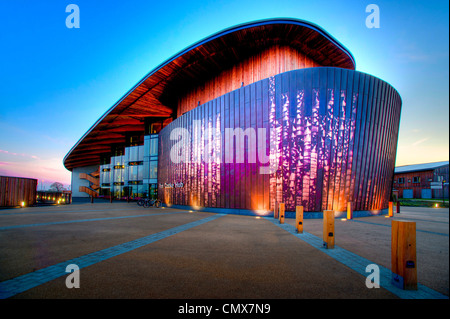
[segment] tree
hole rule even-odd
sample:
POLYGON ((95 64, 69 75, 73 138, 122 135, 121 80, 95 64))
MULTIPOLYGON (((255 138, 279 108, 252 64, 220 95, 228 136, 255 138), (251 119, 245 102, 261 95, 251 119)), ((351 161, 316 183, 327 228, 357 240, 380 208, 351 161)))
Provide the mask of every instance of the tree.
POLYGON ((58 182, 54 182, 54 183, 50 185, 50 190, 53 191, 61 192, 61 191, 65 190, 65 189, 62 183, 58 182))

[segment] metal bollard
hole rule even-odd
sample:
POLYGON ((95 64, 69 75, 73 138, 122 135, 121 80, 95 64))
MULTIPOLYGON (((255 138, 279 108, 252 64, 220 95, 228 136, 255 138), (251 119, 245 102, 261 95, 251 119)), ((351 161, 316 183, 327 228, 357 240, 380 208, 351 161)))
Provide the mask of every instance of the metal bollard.
POLYGON ((396 206, 397 210, 395 211, 398 213, 400 213, 400 203, 401 202, 397 201, 396 206))
POLYGON ((303 233, 303 206, 296 206, 296 224, 297 232, 299 233, 303 233))
POLYGON ((348 202, 347 205, 347 219, 352 219, 353 215, 352 202, 348 202))
POLYGON ((279 222, 280 224, 284 224, 285 212, 285 204, 283 203, 279 203, 279 222))
POLYGON ((416 239, 416 222, 392 220, 391 235, 391 261, 392 283, 395 286, 401 289, 408 290, 417 290, 416 239))
POLYGON ((335 244, 334 227, 335 222, 334 211, 330 210, 327 210, 323 212, 323 245, 328 249, 333 249, 335 244))

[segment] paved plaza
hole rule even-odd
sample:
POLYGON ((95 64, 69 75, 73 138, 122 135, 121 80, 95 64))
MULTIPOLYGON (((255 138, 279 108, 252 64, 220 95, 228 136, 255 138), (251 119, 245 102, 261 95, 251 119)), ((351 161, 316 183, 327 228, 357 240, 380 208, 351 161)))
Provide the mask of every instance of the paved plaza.
POLYGON ((398 299, 449 299, 449 209, 402 207, 401 213, 387 219, 385 215, 345 220, 335 219, 335 248, 326 250, 322 244, 322 219, 304 219, 304 234, 296 234, 294 219, 286 219, 284 225, 270 217, 262 217, 189 211, 169 208, 143 208, 133 203, 118 202, 114 203, 93 203, 0 210, 0 297, 16 299, 107 299, 111 298, 130 299, 398 299), (418 291, 405 291, 395 287, 390 283, 391 219, 402 219, 416 222, 418 291), (376 264, 380 270, 380 288, 368 288, 366 266, 376 264), (79 269, 79 288, 68 288, 65 281, 74 274, 67 270, 68 265, 76 265, 79 269))

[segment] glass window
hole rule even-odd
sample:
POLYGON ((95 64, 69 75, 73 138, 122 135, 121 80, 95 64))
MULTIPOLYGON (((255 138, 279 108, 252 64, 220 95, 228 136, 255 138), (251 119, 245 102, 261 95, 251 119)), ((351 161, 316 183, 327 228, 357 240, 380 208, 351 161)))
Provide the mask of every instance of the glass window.
POLYGON ((156 161, 150 161, 149 164, 149 178, 152 179, 156 179, 157 177, 157 166, 158 162, 156 161))
POLYGON ((150 184, 149 187, 150 195, 149 193, 149 198, 154 199, 158 198, 157 197, 157 184, 150 184))
POLYGON ((162 126, 162 122, 158 122, 150 124, 150 133, 152 134, 157 133, 161 130, 162 126))
POLYGON ((138 172, 137 168, 140 166, 136 166, 132 165, 134 166, 129 166, 128 169, 129 171, 128 180, 134 181, 132 180, 138 180, 138 172))
POLYGON ((152 135, 150 141, 150 152, 149 156, 157 156, 158 154, 158 135, 152 135))
POLYGON ((128 153, 128 161, 132 162, 140 160, 139 159, 139 148, 138 146, 134 146, 132 147, 126 148, 126 153, 128 153))
POLYGON ((127 146, 135 146, 139 145, 140 137, 140 136, 135 135, 137 136, 130 136, 128 141, 129 145, 127 146))
POLYGON ((140 166, 136 166, 137 172, 137 180, 143 180, 143 172, 144 170, 143 165, 138 165, 140 166))
POLYGON ((123 186, 120 186, 115 184, 113 187, 113 196, 117 198, 119 198, 123 197, 123 186))
POLYGON ((110 171, 109 164, 106 165, 101 165, 100 168, 100 183, 110 183, 111 169, 110 171))
POLYGON ((149 198, 148 197, 149 184, 142 184, 144 185, 139 185, 139 189, 140 189, 142 193, 142 195, 141 197, 149 198))
POLYGON ((143 161, 144 157, 144 145, 139 145, 141 146, 137 146, 138 152, 138 161, 143 161))
POLYGON ((142 179, 148 179, 149 177, 149 161, 147 160, 148 161, 144 161, 142 168, 142 179))
POLYGON ((144 136, 144 141, 143 152, 142 156, 145 157, 145 156, 149 156, 150 152, 150 136, 146 135, 148 136, 144 136))

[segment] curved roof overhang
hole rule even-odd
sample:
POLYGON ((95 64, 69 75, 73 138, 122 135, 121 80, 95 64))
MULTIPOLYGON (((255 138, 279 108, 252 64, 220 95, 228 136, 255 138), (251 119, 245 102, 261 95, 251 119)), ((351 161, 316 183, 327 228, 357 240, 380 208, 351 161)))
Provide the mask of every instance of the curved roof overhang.
POLYGON ((224 30, 206 38, 188 47, 161 64, 149 73, 108 110, 81 138, 72 148, 65 157, 63 161, 66 168, 71 170, 75 167, 99 164, 101 156, 111 152, 111 144, 125 144, 125 133, 143 133, 145 129, 143 120, 147 117, 170 117, 176 115, 176 104, 173 100, 180 88, 195 85, 216 74, 258 51, 271 45, 287 44, 311 57, 321 65, 345 68, 355 70, 354 58, 346 48, 321 28, 312 23, 301 20, 286 18, 255 21, 235 26, 224 30))

